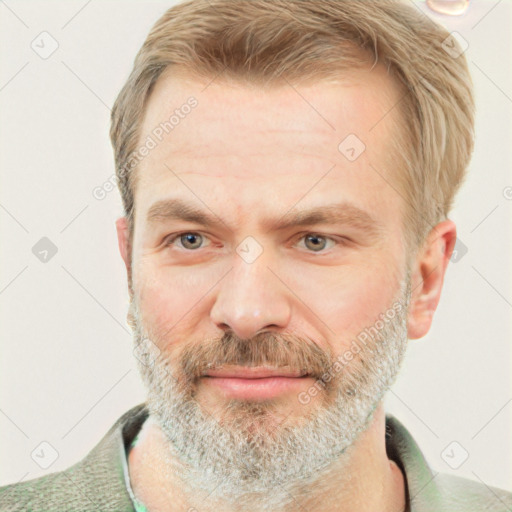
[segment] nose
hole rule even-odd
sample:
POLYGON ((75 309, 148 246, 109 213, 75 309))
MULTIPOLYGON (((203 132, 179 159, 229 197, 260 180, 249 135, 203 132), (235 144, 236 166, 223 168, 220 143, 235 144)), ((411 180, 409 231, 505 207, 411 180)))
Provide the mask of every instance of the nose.
POLYGON ((240 338, 245 340, 251 338, 259 332, 267 330, 280 331, 289 325, 291 314, 290 298, 282 282, 267 267, 268 261, 262 254, 255 262, 247 263, 235 253, 233 260, 233 268, 219 284, 216 298, 210 313, 211 320, 222 330, 230 330, 240 338))

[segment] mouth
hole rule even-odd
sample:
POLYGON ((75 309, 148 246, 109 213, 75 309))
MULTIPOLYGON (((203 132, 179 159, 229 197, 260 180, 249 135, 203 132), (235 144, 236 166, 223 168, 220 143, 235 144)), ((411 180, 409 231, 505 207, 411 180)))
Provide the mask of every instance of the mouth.
POLYGON ((305 371, 294 370, 284 367, 279 368, 259 367, 223 367, 216 370, 208 370, 202 378, 203 383, 222 392, 225 397, 257 401, 276 397, 283 394, 293 392, 300 392, 305 386, 304 382, 312 376, 305 371))
POLYGON ((232 367, 224 366, 216 370, 209 370, 205 372, 205 376, 212 377, 232 378, 255 379, 275 377, 298 378, 310 375, 306 371, 296 370, 292 370, 287 367, 280 367, 276 368, 260 366, 258 367, 244 367, 236 366, 232 367))

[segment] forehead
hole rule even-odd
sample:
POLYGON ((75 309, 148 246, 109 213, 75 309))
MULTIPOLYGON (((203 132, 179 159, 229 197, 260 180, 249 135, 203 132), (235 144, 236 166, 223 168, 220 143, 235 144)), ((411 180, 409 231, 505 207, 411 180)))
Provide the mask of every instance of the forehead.
POLYGON ((395 190, 387 184, 391 160, 389 142, 396 128, 397 112, 393 107, 399 102, 401 92, 380 65, 370 70, 353 72, 337 82, 320 81, 303 85, 284 83, 278 86, 262 87, 218 79, 201 80, 168 71, 158 80, 147 103, 139 143, 151 147, 137 168, 138 178, 135 193, 136 224, 142 223, 153 204, 162 199, 187 196, 191 200, 202 198, 217 208, 227 210, 234 215, 244 214, 244 208, 250 209, 252 215, 267 213, 272 206, 281 211, 301 198, 306 202, 319 204, 337 199, 355 199, 361 205, 375 209, 375 199, 379 198, 381 208, 400 200, 395 190))

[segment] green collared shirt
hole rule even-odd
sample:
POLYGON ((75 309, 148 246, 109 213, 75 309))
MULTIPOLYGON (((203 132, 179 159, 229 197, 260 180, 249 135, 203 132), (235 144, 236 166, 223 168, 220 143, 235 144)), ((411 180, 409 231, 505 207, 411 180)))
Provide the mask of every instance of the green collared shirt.
POLYGON ((140 431, 134 438, 130 444, 126 451, 126 456, 124 459, 123 472, 125 479, 127 490, 129 494, 134 506, 135 512, 149 512, 143 503, 142 503, 136 498, 131 486, 128 467, 128 456, 131 449, 137 444, 139 436, 140 431))

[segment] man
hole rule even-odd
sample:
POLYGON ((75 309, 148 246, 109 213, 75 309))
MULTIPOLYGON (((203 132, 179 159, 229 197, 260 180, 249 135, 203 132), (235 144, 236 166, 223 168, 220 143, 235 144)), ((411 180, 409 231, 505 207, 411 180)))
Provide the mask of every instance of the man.
POLYGON ((430 328, 456 238, 456 226, 447 216, 468 164, 473 145, 473 99, 466 61, 442 49, 449 35, 406 3, 391 1, 194 0, 169 9, 155 25, 135 60, 134 69, 113 108, 111 134, 125 215, 116 222, 120 251, 126 267, 131 301, 128 317, 149 399, 123 415, 89 456, 65 471, 1 489, 2 510, 289 511, 452 511, 511 510, 511 494, 457 477, 433 474, 407 429, 383 410, 382 399, 398 373, 409 340, 423 337, 430 328))

